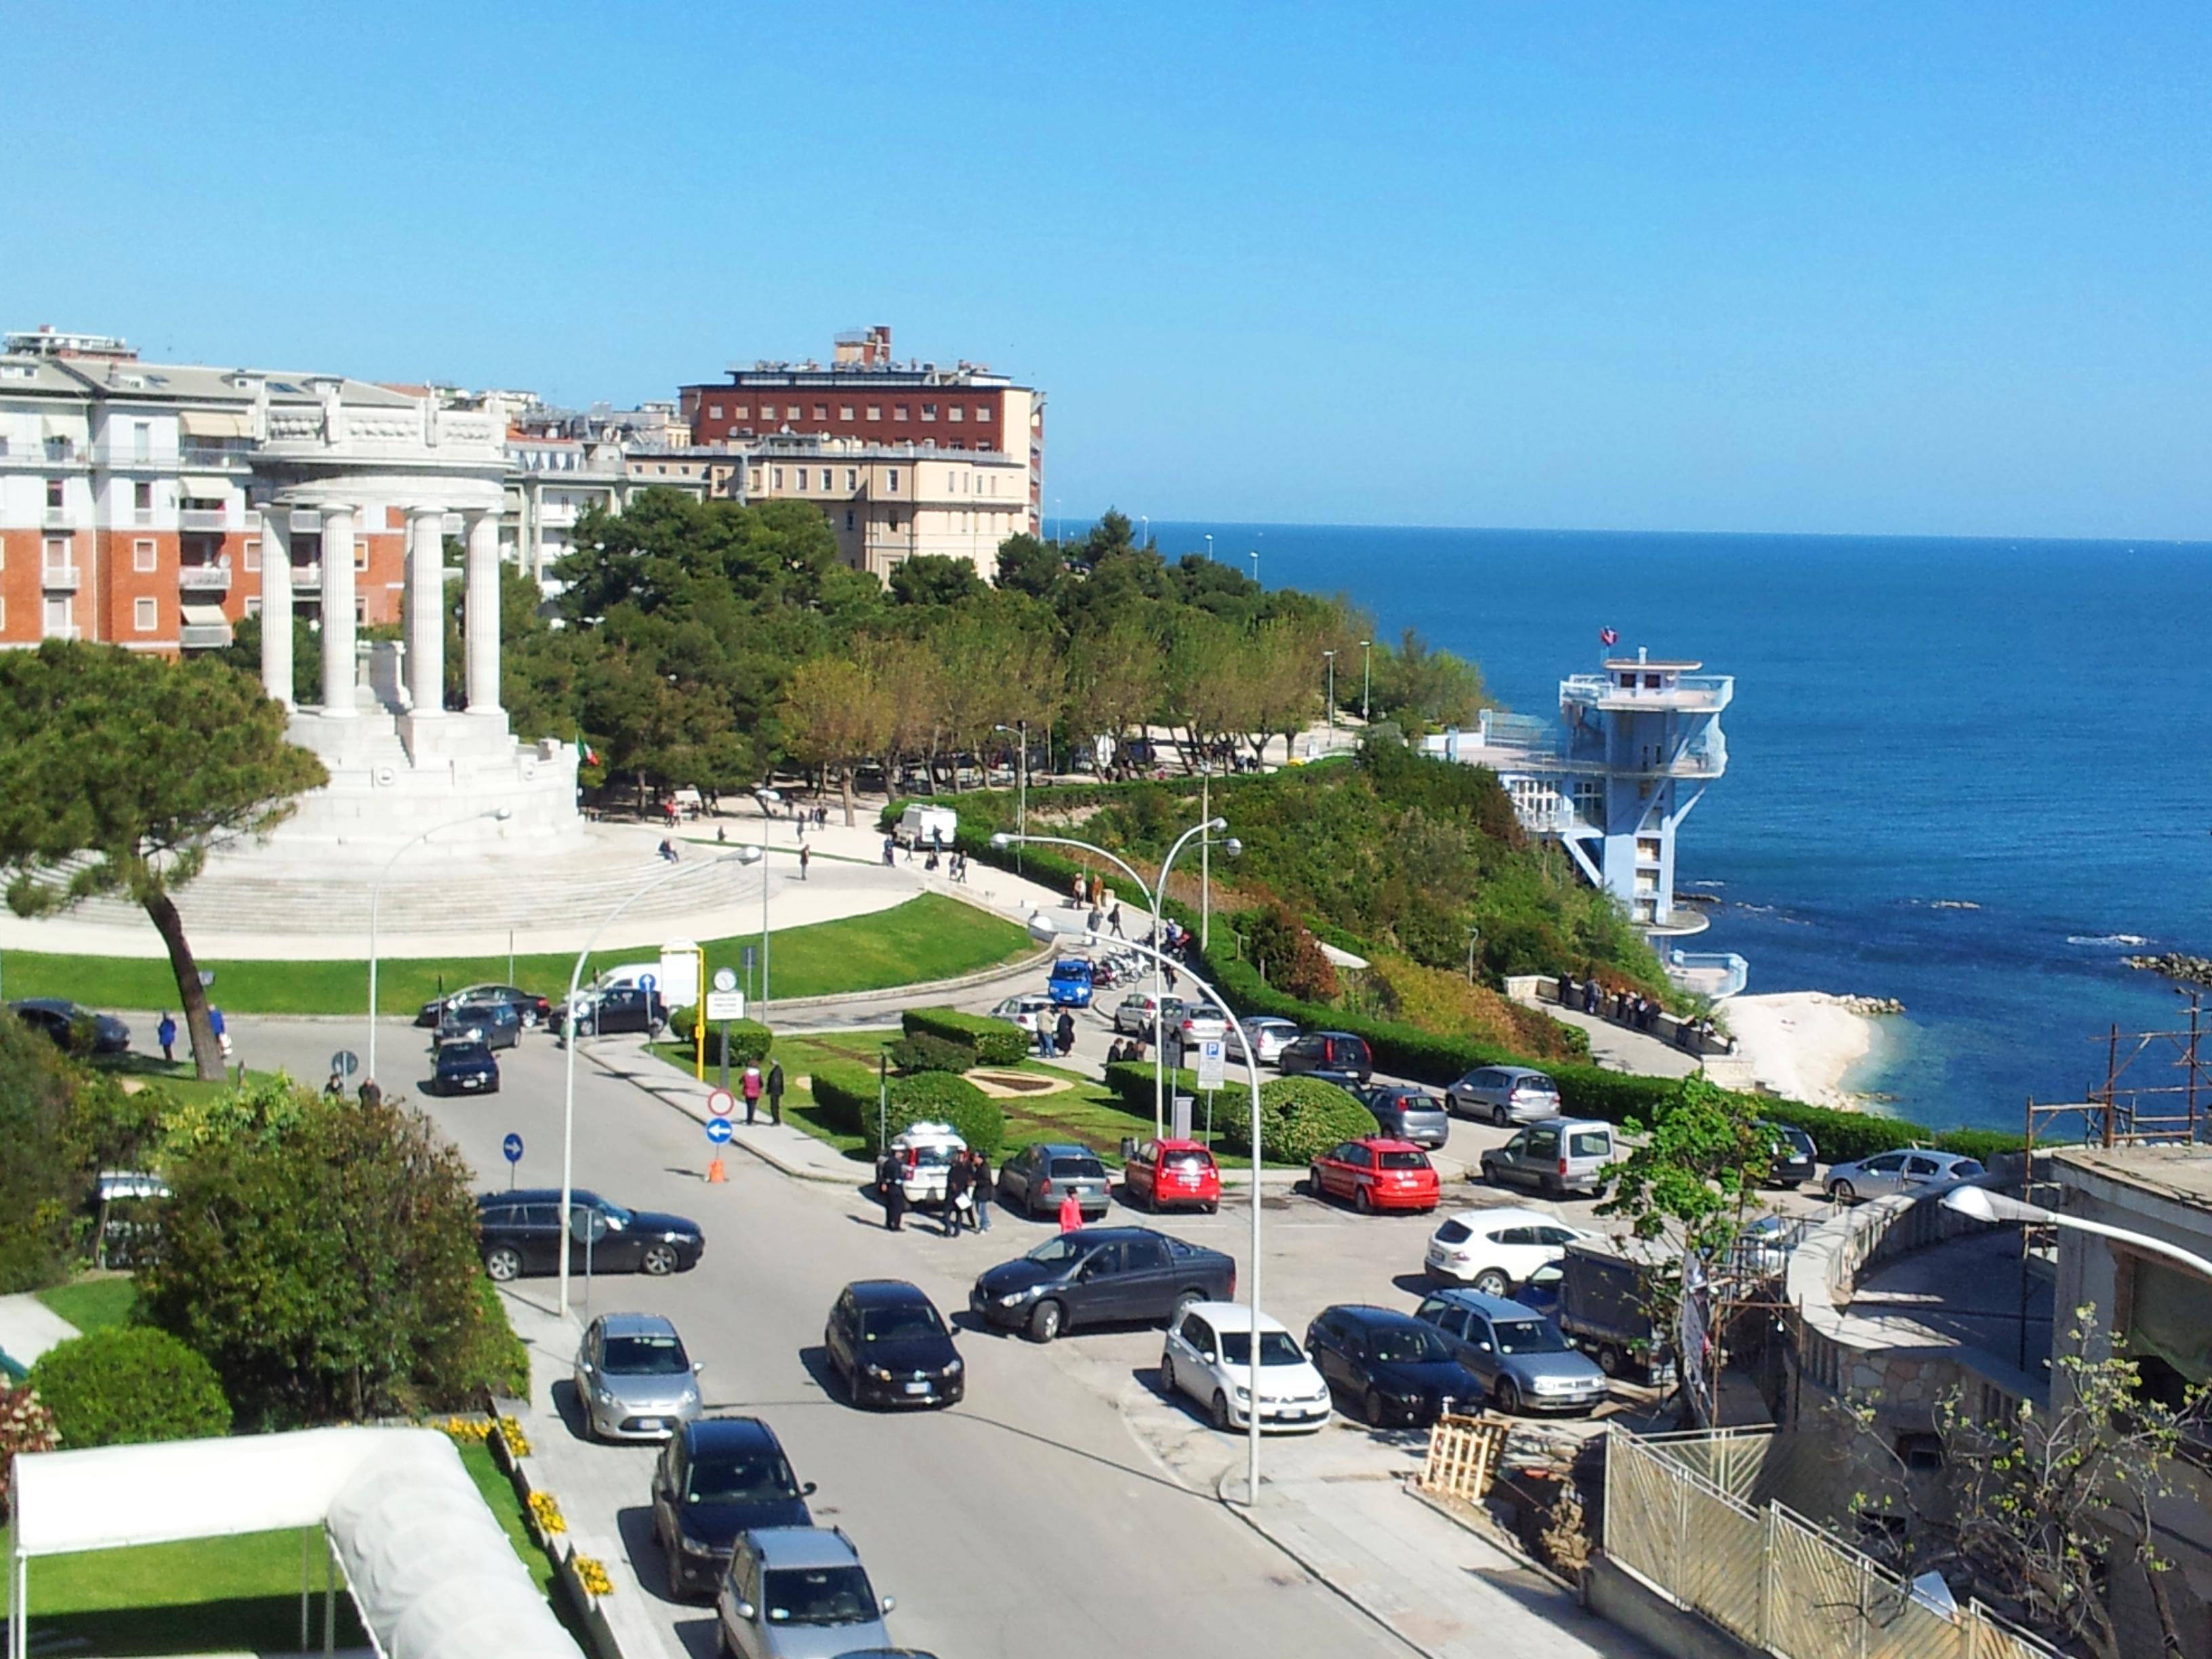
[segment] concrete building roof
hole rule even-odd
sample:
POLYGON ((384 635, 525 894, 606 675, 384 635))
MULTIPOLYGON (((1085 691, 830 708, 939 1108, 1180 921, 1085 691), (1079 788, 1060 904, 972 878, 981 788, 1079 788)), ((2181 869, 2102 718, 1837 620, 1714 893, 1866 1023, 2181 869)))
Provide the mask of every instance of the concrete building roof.
POLYGON ((2130 1188, 2152 1198, 2199 1209, 2212 1209, 2212 1146, 2199 1145, 2134 1145, 2111 1148, 2076 1147, 2057 1150, 2051 1156, 2062 1172, 2068 1171, 2130 1188))
POLYGON ((324 374, 188 365, 154 364, 131 360, 11 355, 0 359, 0 391, 76 398, 139 398, 159 402, 252 404, 258 383, 266 383, 272 404, 313 404, 319 400, 319 386, 337 383, 343 403, 349 407, 413 408, 418 400, 370 382, 324 374))

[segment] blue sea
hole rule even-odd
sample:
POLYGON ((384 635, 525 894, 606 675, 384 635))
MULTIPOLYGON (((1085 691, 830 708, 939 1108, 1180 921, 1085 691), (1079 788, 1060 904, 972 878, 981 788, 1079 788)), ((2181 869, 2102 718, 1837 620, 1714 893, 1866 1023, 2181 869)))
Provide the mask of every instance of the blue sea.
MULTIPOLYGON (((2187 1008, 2166 980, 2122 965, 2130 951, 2175 949, 2212 957, 2212 544, 1484 531, 1199 524, 1153 526, 1169 556, 1213 546, 1249 572, 1255 549, 1264 583, 1347 594, 1391 641, 1406 627, 1479 663, 1494 695, 1518 713, 1553 713, 1559 678, 1596 666, 1601 627, 1617 629, 1622 647, 1695 659, 1736 680, 1724 721, 1730 766, 1682 828, 1677 886, 1713 895, 1712 926, 1698 947, 1738 951, 1751 962, 1751 991, 1824 990, 1899 998, 1905 1006, 1849 1086, 1893 1098, 1896 1113, 1937 1126, 2018 1127, 2026 1099, 2076 1099, 2103 1073, 2106 1033, 2179 1027, 2187 1008)), ((1359 663, 1338 664, 1340 703, 1358 708, 1359 663)))

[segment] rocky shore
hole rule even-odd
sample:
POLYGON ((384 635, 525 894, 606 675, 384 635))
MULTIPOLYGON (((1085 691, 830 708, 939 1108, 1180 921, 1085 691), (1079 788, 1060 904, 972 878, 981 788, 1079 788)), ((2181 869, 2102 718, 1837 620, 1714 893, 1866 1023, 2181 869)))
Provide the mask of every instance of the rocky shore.
POLYGON ((2154 972, 2180 982, 2212 988, 2212 960, 2177 951, 2169 951, 2153 955, 2130 955, 2123 958, 2126 965, 2133 969, 2154 972))

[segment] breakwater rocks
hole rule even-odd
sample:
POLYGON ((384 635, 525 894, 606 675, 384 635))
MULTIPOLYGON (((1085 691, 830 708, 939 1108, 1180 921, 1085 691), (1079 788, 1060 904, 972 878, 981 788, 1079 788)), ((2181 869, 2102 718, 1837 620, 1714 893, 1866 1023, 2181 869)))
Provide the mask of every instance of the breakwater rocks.
POLYGON ((2154 972, 2180 982, 2212 987, 2212 960, 2177 951, 2170 951, 2150 955, 2129 955, 2123 959, 2130 968, 2154 972))
POLYGON ((1858 995, 1838 995, 1834 1000, 1837 1004, 1861 1016, 1870 1017, 1903 1014, 1905 1011, 1902 1002, 1893 998, 1879 998, 1858 995))

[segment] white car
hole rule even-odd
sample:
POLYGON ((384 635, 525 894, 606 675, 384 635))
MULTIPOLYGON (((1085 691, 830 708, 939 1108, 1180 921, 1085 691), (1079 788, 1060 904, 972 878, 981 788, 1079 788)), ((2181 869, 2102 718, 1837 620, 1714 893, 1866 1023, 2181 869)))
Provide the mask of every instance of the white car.
POLYGON ((954 1153, 966 1152, 966 1141, 946 1123, 917 1121, 893 1137, 889 1147, 898 1161, 902 1188, 909 1205, 917 1207, 939 1207, 945 1202, 948 1175, 954 1153))
POLYGON ((1006 999, 992 1009, 990 1017, 1012 1023, 1033 1036, 1039 1030, 1041 1020, 1049 1024, 1054 1020, 1055 1012, 1048 996, 1040 994, 1025 994, 1006 999))
POLYGON ((1301 1036, 1301 1029, 1291 1021, 1273 1017, 1257 1017, 1243 1021, 1244 1032, 1250 1043, 1255 1061, 1261 1065, 1275 1065, 1284 1048, 1301 1036))
POLYGON ((1431 1278, 1470 1286, 1486 1295, 1505 1298, 1540 1267, 1561 1259, 1569 1243, 1599 1236, 1589 1231, 1568 1225, 1556 1217, 1534 1209, 1509 1206, 1464 1211, 1443 1221, 1431 1237, 1424 1263, 1431 1278))
MULTIPOLYGON (((1215 1428, 1226 1431, 1247 1428, 1252 1408, 1251 1384, 1252 1310, 1239 1304, 1200 1301, 1183 1307, 1170 1322, 1160 1366, 1160 1385, 1168 1394, 1183 1393, 1205 1407, 1215 1428)), ((1332 1413, 1331 1395, 1326 1382, 1285 1327, 1262 1313, 1259 1318, 1260 1381, 1259 1419, 1262 1429, 1310 1433, 1325 1426, 1332 1413)))

